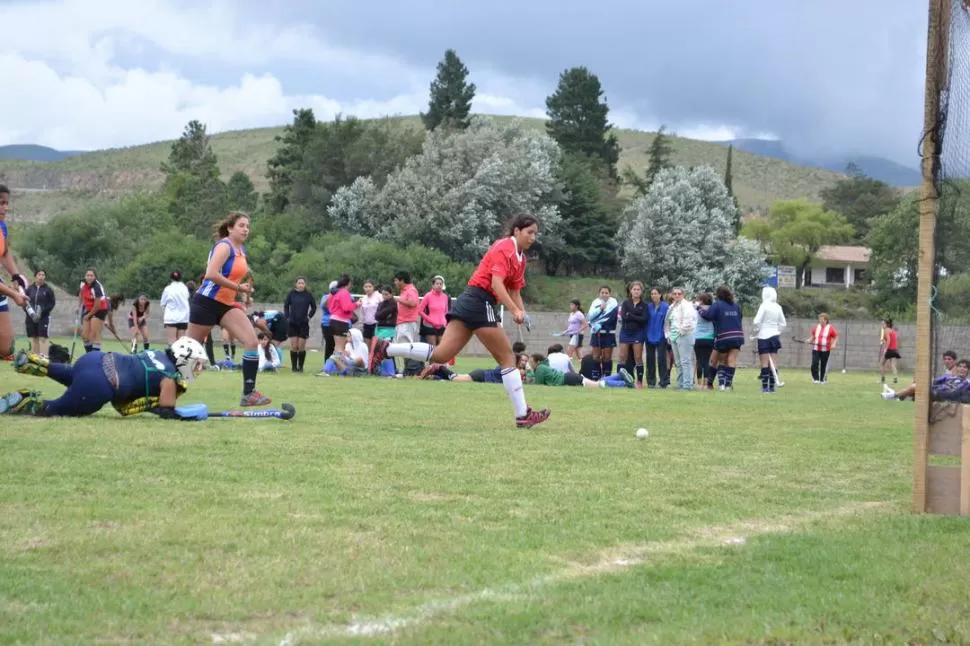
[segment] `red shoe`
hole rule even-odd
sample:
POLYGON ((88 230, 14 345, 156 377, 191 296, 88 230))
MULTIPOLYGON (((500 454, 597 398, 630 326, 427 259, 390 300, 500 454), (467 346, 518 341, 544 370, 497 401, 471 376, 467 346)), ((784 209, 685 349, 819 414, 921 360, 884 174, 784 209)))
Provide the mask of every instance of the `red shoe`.
POLYGON ((548 409, 544 409, 537 411, 529 408, 524 416, 516 418, 516 427, 522 429, 528 429, 547 420, 551 415, 551 411, 548 409))
POLYGON ((387 340, 375 338, 375 344, 369 360, 368 372, 371 374, 377 374, 377 369, 387 357, 387 348, 390 344, 387 340))
POLYGON ((253 391, 248 394, 242 396, 240 403, 241 406, 245 407, 264 406, 269 404, 273 401, 270 398, 263 395, 257 391, 253 391))

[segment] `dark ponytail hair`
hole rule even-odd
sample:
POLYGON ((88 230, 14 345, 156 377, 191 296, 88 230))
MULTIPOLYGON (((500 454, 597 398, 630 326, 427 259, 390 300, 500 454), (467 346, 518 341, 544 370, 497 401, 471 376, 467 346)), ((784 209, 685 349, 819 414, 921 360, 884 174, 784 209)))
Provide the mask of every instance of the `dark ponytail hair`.
POLYGON ((520 230, 525 229, 531 226, 539 224, 539 220, 535 216, 528 214, 519 214, 512 219, 507 225, 506 231, 506 235, 510 237, 514 235, 516 229, 520 230))
POLYGON ((351 282, 351 278, 346 274, 342 274, 337 280, 337 289, 343 288, 348 286, 351 282))
POLYGON ((720 285, 716 290, 716 295, 717 299, 725 302, 730 304, 734 304, 734 297, 733 293, 729 287, 725 285, 720 285))
POLYGON ((887 328, 892 329, 893 327, 893 319, 891 318, 884 318, 883 320, 887 327, 887 328))

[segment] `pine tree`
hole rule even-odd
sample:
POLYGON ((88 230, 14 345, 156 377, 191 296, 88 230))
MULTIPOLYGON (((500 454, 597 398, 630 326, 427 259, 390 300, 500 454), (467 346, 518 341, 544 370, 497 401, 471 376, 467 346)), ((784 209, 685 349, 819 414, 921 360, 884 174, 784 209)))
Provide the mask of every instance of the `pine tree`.
POLYGON ((619 158, 620 148, 615 135, 610 132, 613 126, 608 120, 609 108, 605 100, 601 101, 603 91, 598 77, 584 67, 574 67, 561 73, 556 91, 546 99, 548 120, 546 126, 548 134, 558 143, 565 153, 597 158, 603 162, 611 179, 617 177, 616 165, 619 158))
POLYGON ((662 125, 651 143, 648 153, 648 167, 645 174, 645 182, 647 189, 652 185, 658 173, 662 170, 673 167, 670 161, 671 155, 673 151, 666 130, 666 126, 662 125))
POLYGON ((476 90, 475 84, 467 82, 469 71, 453 49, 448 49, 437 67, 437 75, 430 85, 429 111, 420 115, 426 129, 430 131, 443 125, 447 128, 464 130, 468 128, 471 109, 476 90))
POLYGON ((736 212, 733 224, 735 235, 739 234, 741 230, 741 212, 738 200, 733 190, 733 171, 732 167, 733 161, 733 144, 729 144, 726 165, 724 183, 727 189, 729 195, 733 200, 736 212))
POLYGON ((168 208, 178 226, 185 232, 204 237, 209 235, 211 225, 223 217, 227 208, 226 184, 221 180, 217 157, 212 148, 205 124, 194 120, 187 124, 180 139, 172 144, 168 161, 160 166, 166 177, 163 188, 168 200, 168 208))
POLYGON ((280 144, 275 154, 267 162, 268 167, 266 176, 269 181, 270 191, 266 202, 271 212, 282 213, 290 202, 290 191, 294 180, 294 176, 302 167, 304 153, 318 125, 312 109, 293 110, 294 120, 292 124, 286 126, 282 135, 274 139, 280 144))
POLYGON ((236 171, 230 178, 227 184, 227 194, 228 208, 251 213, 256 209, 258 197, 253 183, 245 172, 241 171, 236 171))

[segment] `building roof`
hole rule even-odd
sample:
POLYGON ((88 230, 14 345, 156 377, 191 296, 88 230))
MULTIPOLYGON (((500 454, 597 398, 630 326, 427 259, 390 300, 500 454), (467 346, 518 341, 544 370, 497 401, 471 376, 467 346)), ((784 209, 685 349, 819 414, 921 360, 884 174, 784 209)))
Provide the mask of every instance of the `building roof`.
POLYGON ((828 245, 822 246, 816 256, 817 260, 846 263, 859 263, 863 264, 868 263, 870 255, 870 249, 863 246, 850 246, 828 245))

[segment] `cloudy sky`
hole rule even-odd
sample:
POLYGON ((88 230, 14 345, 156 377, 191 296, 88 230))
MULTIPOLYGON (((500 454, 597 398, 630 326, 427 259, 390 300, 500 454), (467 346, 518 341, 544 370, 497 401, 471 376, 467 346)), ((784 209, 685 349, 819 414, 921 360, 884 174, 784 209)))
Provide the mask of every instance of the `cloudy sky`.
POLYGON ((586 65, 602 79, 614 124, 652 130, 662 123, 681 135, 709 139, 772 134, 802 153, 880 154, 914 167, 921 122, 927 3, 921 0, 604 0, 594 4, 577 0, 370 0, 355 3, 348 0, 0 0, 4 30, 0 50, 5 95, 0 106, 0 143, 39 143, 62 149, 95 149, 175 138, 189 119, 204 120, 212 132, 287 123, 294 108, 310 106, 321 119, 340 112, 364 117, 415 113, 426 107, 428 84, 445 49, 454 47, 470 69, 478 90, 476 112, 543 116, 544 102, 564 68, 586 65))

